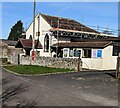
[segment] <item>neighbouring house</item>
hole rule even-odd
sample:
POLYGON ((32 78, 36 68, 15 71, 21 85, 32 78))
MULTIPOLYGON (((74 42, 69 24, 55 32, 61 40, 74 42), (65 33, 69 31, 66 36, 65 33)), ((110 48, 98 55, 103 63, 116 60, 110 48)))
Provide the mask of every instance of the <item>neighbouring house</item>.
POLYGON ((1 49, 0 58, 8 58, 9 50, 10 49, 15 49, 15 46, 17 41, 13 41, 4 39, 1 39, 0 42, 1 49))
POLYGON ((8 56, 8 45, 1 40, 0 41, 0 58, 7 58, 8 56))
POLYGON ((21 48, 15 48, 15 46, 17 42, 18 41, 14 41, 3 39, 1 39, 0 42, 0 48, 1 46, 0 50, 1 54, 0 52, 0 58, 7 58, 8 62, 9 62, 13 63, 15 58, 13 58, 17 55, 18 57, 18 54, 23 53, 23 49, 21 48))
MULTIPOLYGON (((83 63, 82 67, 84 68, 93 69, 98 69, 102 70, 115 69, 116 67, 116 59, 118 55, 118 52, 120 52, 120 38, 118 38, 112 35, 108 34, 104 34, 90 28, 72 19, 64 18, 53 16, 43 14, 39 13, 35 18, 35 43, 37 42, 39 43, 39 47, 37 47, 36 46, 35 51, 39 52, 39 56, 49 57, 53 57, 70 58, 77 58, 80 56, 83 63)), ((21 39, 17 42, 16 47, 19 48, 23 48, 26 54, 27 55, 31 55, 32 48, 33 28, 33 21, 28 28, 26 32, 26 40, 23 40, 25 41, 29 41, 29 42, 25 42, 28 45, 24 45, 24 42, 23 43, 21 39), (29 44, 30 41, 31 44, 29 44)))

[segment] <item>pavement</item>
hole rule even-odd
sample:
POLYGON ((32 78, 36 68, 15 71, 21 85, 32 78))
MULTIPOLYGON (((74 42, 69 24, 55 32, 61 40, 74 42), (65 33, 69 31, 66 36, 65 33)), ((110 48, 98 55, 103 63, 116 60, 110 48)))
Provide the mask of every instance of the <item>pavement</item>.
POLYGON ((31 102, 32 104, 33 102, 38 106, 118 106, 118 80, 117 80, 113 77, 115 73, 115 71, 104 71, 100 72, 94 71, 88 71, 80 72, 57 74, 53 75, 33 76, 22 76, 16 75, 7 71, 7 70, 2 69, 2 90, 4 94, 4 98, 3 103, 7 106, 14 106, 19 103, 31 102), (13 91, 14 92, 9 92, 9 91, 13 91), (8 94, 6 96, 5 92, 6 93, 8 94))

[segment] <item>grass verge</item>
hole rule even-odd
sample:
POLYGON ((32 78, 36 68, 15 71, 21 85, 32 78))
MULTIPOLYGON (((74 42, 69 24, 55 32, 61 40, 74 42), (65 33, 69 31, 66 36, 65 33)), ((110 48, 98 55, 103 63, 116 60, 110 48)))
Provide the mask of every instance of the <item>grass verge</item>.
POLYGON ((40 66, 32 65, 14 65, 12 66, 2 66, 5 68, 16 73, 21 74, 27 74, 31 75, 36 74, 42 74, 53 73, 62 72, 60 73, 64 72, 67 72, 74 71, 69 69, 65 69, 61 68, 63 69, 59 68, 53 68, 40 66))

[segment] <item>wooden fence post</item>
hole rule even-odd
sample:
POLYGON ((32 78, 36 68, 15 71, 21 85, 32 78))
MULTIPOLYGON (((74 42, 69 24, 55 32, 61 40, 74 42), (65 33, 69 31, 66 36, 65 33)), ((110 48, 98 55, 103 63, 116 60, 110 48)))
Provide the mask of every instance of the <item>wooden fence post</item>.
POLYGON ((120 52, 118 55, 116 68, 116 77, 118 80, 120 69, 119 71, 120 66, 119 68, 120 64, 120 52))
POLYGON ((81 69, 81 60, 80 62, 81 58, 80 60, 80 54, 78 60, 78 65, 77 69, 78 73, 81 69))
POLYGON ((118 68, 119 56, 117 59, 116 71, 116 77, 118 80, 118 68))

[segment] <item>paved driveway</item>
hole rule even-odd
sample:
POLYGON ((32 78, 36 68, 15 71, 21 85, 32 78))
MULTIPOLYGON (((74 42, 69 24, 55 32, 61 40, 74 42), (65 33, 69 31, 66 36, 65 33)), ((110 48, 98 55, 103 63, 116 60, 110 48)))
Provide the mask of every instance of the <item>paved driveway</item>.
POLYGON ((108 74, 112 72, 86 72, 72 73, 51 75, 41 76, 18 76, 8 72, 3 69, 2 68, 3 74, 3 92, 5 91, 9 88, 13 88, 18 87, 18 89, 16 89, 17 92, 6 99, 4 103, 9 106, 13 106, 24 101, 33 101, 39 106, 118 106, 118 81, 108 74))

